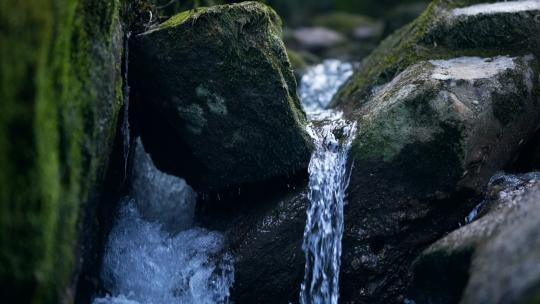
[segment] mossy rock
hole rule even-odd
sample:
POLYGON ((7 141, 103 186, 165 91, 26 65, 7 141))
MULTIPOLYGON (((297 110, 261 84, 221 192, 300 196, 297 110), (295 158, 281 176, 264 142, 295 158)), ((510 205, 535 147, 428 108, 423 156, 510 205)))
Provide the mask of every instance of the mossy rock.
POLYGON ((417 143, 427 143, 434 139, 441 138, 438 155, 425 155, 423 161, 440 156, 440 164, 448 165, 447 169, 440 168, 435 160, 431 167, 432 171, 427 182, 431 187, 436 184, 435 176, 448 177, 452 169, 455 182, 442 184, 457 186, 456 182, 460 179, 459 185, 480 191, 485 183, 494 172, 508 164, 519 148, 521 142, 532 138, 540 118, 537 104, 540 97, 537 93, 537 84, 532 81, 540 75, 539 60, 531 55, 520 57, 501 56, 492 58, 462 57, 446 60, 433 60, 419 63, 408 68, 397 76, 388 84, 379 89, 365 106, 349 114, 357 119, 362 126, 352 146, 351 155, 356 161, 378 159, 390 162, 400 155, 405 146, 417 143), (448 132, 447 126, 456 131, 457 138, 443 138, 439 136, 448 132), (449 163, 450 159, 460 160, 454 164, 449 163), (442 152, 452 153, 443 157, 442 152))
POLYGON ((540 278, 539 256, 540 240, 538 233, 539 226, 538 217, 540 213, 540 182, 538 173, 531 173, 516 176, 510 175, 496 175, 487 190, 488 195, 484 200, 480 215, 472 222, 450 233, 426 249, 414 263, 412 283, 408 292, 408 298, 418 303, 537 303, 540 278))
POLYGON ((149 111, 157 111, 156 120, 144 115, 140 118, 143 124, 142 137, 157 166, 172 173, 186 177, 189 183, 202 190, 213 190, 235 185, 258 182, 277 176, 285 176, 306 167, 309 160, 312 143, 305 130, 306 118, 296 93, 296 82, 281 38, 281 21, 275 12, 266 5, 255 2, 245 2, 240 4, 217 6, 180 13, 154 29, 137 36, 134 45, 136 89, 140 97, 139 105, 149 111), (167 132, 167 127, 157 126, 164 120, 172 131, 172 141, 182 146, 183 153, 190 154, 185 158, 177 157, 176 163, 172 163, 158 151, 160 147, 169 149, 164 142, 159 143, 151 138, 167 132), (144 129, 154 129, 154 135, 145 134, 144 129), (197 164, 186 170, 186 163, 197 164))
POLYGON ((77 232, 80 214, 104 175, 116 130, 117 115, 122 104, 122 90, 121 65, 123 35, 119 17, 120 1, 75 0, 49 1, 8 1, 0 3, 0 99, 3 103, 0 118, 0 235, 0 281, 3 299, 15 303, 55 303, 72 301, 75 269, 79 262, 76 258, 77 232))
MULTIPOLYGON (((333 102, 348 118, 358 121, 359 130, 350 150, 349 159, 354 164, 348 191, 349 203, 345 212, 341 281, 341 298, 359 302, 386 303, 402 300, 407 278, 407 269, 424 247, 455 227, 465 216, 493 174, 512 164, 526 142, 532 138, 540 121, 540 97, 538 80, 540 76, 539 36, 540 24, 534 18, 540 11, 538 1, 522 1, 477 5, 477 1, 435 0, 417 19, 388 38, 363 61, 361 69, 341 88, 333 102)), ((447 294, 443 297, 453 298, 456 294, 447 294)))
POLYGON ((348 114, 358 121, 359 130, 349 153, 349 160, 354 163, 348 193, 342 261, 343 298, 361 302, 386 303, 398 297, 404 291, 408 267, 426 243, 433 242, 444 233, 452 229, 464 218, 472 204, 467 198, 480 195, 491 176, 508 165, 520 151, 521 145, 532 137, 540 120, 540 98, 531 79, 539 79, 538 59, 532 56, 513 57, 501 56, 492 58, 462 57, 446 60, 422 61, 407 68, 386 85, 376 89, 373 96, 364 106, 348 114), (360 291, 359 287, 371 283, 369 290, 360 291), (367 257, 360 262, 358 255, 367 257), (357 273, 370 274, 359 277, 357 273))
POLYGON ((422 60, 437 59, 445 59, 463 56, 479 56, 484 57, 500 55, 525 55, 532 52, 537 55, 540 48, 540 37, 531 33, 540 32, 540 23, 537 19, 540 9, 537 2, 532 1, 518 2, 509 2, 508 6, 516 5, 520 8, 516 11, 504 9, 504 3, 496 3, 488 5, 478 5, 476 0, 434 0, 416 20, 396 32, 384 40, 363 62, 363 68, 352 77, 348 82, 338 93, 332 104, 347 110, 356 108, 369 98, 373 87, 389 82, 396 75, 409 66, 422 60))

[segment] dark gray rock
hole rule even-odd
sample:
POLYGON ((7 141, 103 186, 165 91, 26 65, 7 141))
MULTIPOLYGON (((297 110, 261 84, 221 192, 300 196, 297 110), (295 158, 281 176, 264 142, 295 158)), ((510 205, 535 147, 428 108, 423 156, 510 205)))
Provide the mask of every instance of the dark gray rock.
POLYGON ((464 216, 471 203, 465 197, 480 195, 491 176, 509 164, 520 151, 523 143, 532 137, 540 121, 539 95, 535 92, 539 85, 530 81, 537 78, 538 72, 530 68, 537 61, 533 56, 515 57, 502 56, 493 58, 467 57, 421 62, 411 66, 397 76, 388 84, 377 89, 365 105, 349 115, 357 117, 360 127, 349 156, 354 165, 349 190, 349 203, 345 211, 345 234, 343 240, 342 274, 343 298, 365 303, 389 303, 401 301, 404 287, 407 283, 407 270, 415 255, 445 232, 453 229, 464 216))
POLYGON ((478 219, 443 238, 424 251, 414 264, 414 279, 408 295, 418 304, 427 303, 537 303, 540 295, 540 212, 540 174, 532 173, 517 176, 497 175, 493 179, 488 190, 488 196, 483 203, 484 207, 478 219))
POLYGON ((418 19, 386 40, 363 62, 362 67, 340 90, 334 102, 349 118, 357 120, 360 127, 349 156, 354 163, 345 215, 341 280, 342 299, 360 303, 386 303, 403 302, 408 270, 416 255, 446 232, 453 230, 465 215, 472 202, 469 198, 478 197, 493 174, 511 164, 534 134, 540 122, 539 65, 537 47, 540 43, 537 36, 531 35, 540 25, 533 18, 539 11, 537 1, 511 2, 457 9, 464 2, 450 1, 434 1, 418 19), (504 35, 504 40, 483 39, 489 35, 504 35), (519 45, 515 40, 521 36, 519 45))
POLYGON ((306 168, 310 155, 311 141, 304 129, 306 120, 296 92, 296 83, 281 38, 281 21, 272 9, 263 4, 252 2, 203 8, 178 14, 154 29, 137 36, 134 43, 136 90, 140 101, 141 125, 142 137, 157 166, 164 170, 187 178, 188 182, 200 190, 211 190, 220 189, 233 185, 258 182, 272 177, 288 175, 297 170, 306 168))
POLYGON ((537 17, 540 13, 540 6, 536 0, 502 2, 478 5, 475 0, 434 0, 419 17, 384 40, 362 63, 363 69, 357 72, 340 91, 332 104, 348 111, 356 109, 361 106, 363 102, 371 96, 373 88, 389 82, 398 74, 410 66, 424 60, 434 60, 468 56, 494 57, 500 55, 522 56, 531 53, 538 57, 540 46, 540 36, 532 34, 540 31, 540 23, 537 17))

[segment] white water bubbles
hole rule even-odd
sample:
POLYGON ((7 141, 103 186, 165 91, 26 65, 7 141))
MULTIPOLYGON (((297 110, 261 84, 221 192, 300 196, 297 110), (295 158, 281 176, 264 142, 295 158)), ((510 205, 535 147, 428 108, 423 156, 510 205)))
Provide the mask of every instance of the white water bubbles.
POLYGON ((234 272, 231 255, 223 251, 224 238, 221 234, 200 228, 192 228, 173 235, 165 231, 160 223, 148 221, 142 218, 133 199, 127 199, 122 205, 118 220, 110 233, 103 262, 102 279, 105 287, 115 296, 96 299, 93 304, 136 303, 226 303, 229 295, 229 289, 233 282, 234 272))
POLYGON ((136 142, 131 196, 120 201, 120 210, 115 224, 108 237, 104 254, 101 275, 103 286, 111 295, 94 299, 93 304, 163 304, 167 303, 198 304, 214 304, 229 303, 229 290, 234 281, 233 257, 224 248, 224 239, 223 234, 194 226, 194 211, 196 200, 196 193, 184 180, 161 172, 155 167, 149 155, 145 151, 139 138, 136 142))

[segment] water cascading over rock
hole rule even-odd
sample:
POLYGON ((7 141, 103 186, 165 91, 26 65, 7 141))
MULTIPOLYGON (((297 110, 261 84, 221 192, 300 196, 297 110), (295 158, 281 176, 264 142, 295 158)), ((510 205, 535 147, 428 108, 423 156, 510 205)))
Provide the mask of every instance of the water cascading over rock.
POLYGON ((347 157, 349 149, 356 132, 356 123, 340 119, 340 113, 324 110, 339 87, 352 73, 352 66, 347 63, 342 63, 336 60, 328 60, 323 63, 314 67, 302 78, 301 91, 302 101, 307 112, 312 121, 308 127, 308 131, 315 142, 315 150, 312 155, 309 166, 309 197, 310 205, 307 211, 307 219, 302 247, 306 260, 304 278, 300 293, 300 303, 309 304, 337 303, 339 296, 339 277, 341 253, 341 241, 344 227, 343 218, 343 210, 346 190, 348 183, 347 157))
POLYGON ((318 127, 312 127, 310 131, 316 143, 316 147, 311 159, 309 167, 310 180, 309 185, 310 190, 309 195, 310 206, 307 212, 307 220, 302 247, 306 256, 306 263, 304 281, 301 287, 300 302, 305 304, 312 303, 337 303, 339 295, 339 276, 341 253, 341 242, 343 231, 343 211, 345 195, 345 190, 348 184, 347 156, 349 148, 356 131, 356 124, 341 120, 326 122, 318 127))

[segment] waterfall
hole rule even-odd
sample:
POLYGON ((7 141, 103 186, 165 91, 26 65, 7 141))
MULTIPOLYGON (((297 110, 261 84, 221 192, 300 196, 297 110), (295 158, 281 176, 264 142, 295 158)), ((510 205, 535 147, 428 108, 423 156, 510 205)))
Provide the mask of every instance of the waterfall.
POLYGON ((336 60, 328 60, 312 68, 302 79, 300 90, 303 105, 311 121, 308 130, 315 143, 315 149, 312 155, 309 166, 309 194, 310 206, 307 212, 307 219, 302 246, 306 259, 304 280, 301 286, 300 297, 300 302, 304 304, 318 304, 337 303, 339 296, 339 276, 341 252, 341 243, 344 225, 343 220, 343 212, 345 193, 348 184, 347 163, 347 155, 356 131, 356 123, 342 119, 340 113, 325 109, 338 89, 352 74, 352 66, 347 63, 342 63, 336 60))
POLYGON ((224 238, 222 234, 194 226, 194 214, 197 194, 184 180, 161 172, 155 167, 150 157, 144 150, 141 139, 135 140, 133 165, 132 190, 129 197, 122 199, 118 217, 109 235, 104 254, 101 275, 103 286, 110 294, 104 297, 94 299, 93 304, 116 304, 171 303, 200 304, 228 303, 229 290, 234 280, 233 258, 224 248, 224 238))
POLYGON ((127 169, 129 153, 130 145, 130 136, 129 113, 129 107, 130 87, 128 81, 129 47, 129 40, 132 32, 127 32, 124 44, 124 80, 123 97, 124 101, 123 114, 123 119, 121 129, 123 141, 124 170, 124 176, 127 176, 127 169))

